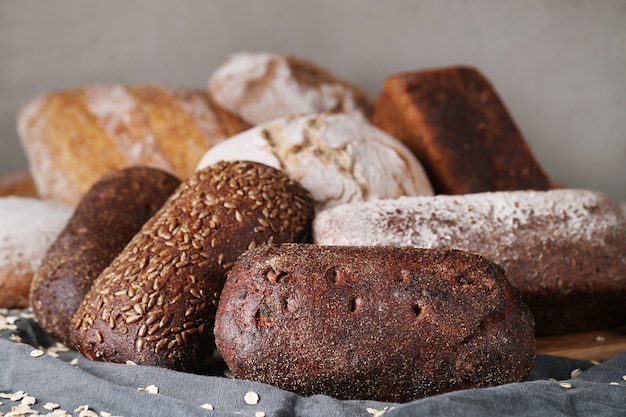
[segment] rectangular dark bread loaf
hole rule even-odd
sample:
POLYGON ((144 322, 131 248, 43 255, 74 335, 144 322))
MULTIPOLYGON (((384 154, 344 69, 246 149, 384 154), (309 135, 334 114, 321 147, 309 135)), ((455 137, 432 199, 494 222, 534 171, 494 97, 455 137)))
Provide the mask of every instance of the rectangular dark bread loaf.
POLYGON ((385 81, 372 118, 372 123, 400 140, 417 156, 429 175, 436 192, 444 194, 460 194, 491 191, 527 189, 545 190, 551 187, 550 181, 532 154, 529 147, 494 88, 478 70, 466 67, 453 67, 396 74, 385 81))
POLYGON ((626 222, 618 204, 602 193, 585 190, 562 189, 547 191, 518 191, 470 194, 459 196, 412 197, 363 203, 346 204, 320 212, 315 218, 313 228, 314 241, 319 244, 356 246, 383 245, 436 248, 454 248, 478 253, 491 259, 505 268, 508 278, 521 293, 534 314, 538 336, 609 328, 626 322, 626 222))
POLYGON ((316 245, 286 244, 247 252, 235 264, 228 276, 218 308, 215 329, 216 345, 227 364, 237 377, 264 382, 305 395, 326 394, 339 398, 403 402, 430 395, 466 388, 491 386, 525 379, 533 363, 535 342, 532 316, 516 291, 506 279, 502 267, 480 256, 460 251, 385 247, 325 247, 316 245))

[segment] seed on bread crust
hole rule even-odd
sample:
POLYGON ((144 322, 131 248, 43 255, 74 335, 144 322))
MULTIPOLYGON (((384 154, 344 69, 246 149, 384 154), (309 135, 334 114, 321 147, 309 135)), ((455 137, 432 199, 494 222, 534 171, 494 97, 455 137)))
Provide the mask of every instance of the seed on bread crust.
POLYGON ((219 163, 197 172, 179 187, 161 209, 144 226, 119 255, 97 279, 73 318, 72 343, 82 354, 91 359, 124 363, 129 360, 137 363, 177 369, 194 369, 211 355, 213 347, 213 325, 216 309, 226 274, 233 263, 254 242, 257 247, 264 243, 301 242, 308 233, 313 214, 313 202, 308 192, 280 171, 258 163, 237 161, 219 163), (278 214, 274 219, 266 219, 268 226, 262 230, 256 228, 266 206, 271 210, 284 206, 278 213, 290 212, 289 222, 284 222, 278 214), (266 195, 267 199, 259 205, 257 195, 266 195), (115 321, 102 320, 103 312, 115 321))

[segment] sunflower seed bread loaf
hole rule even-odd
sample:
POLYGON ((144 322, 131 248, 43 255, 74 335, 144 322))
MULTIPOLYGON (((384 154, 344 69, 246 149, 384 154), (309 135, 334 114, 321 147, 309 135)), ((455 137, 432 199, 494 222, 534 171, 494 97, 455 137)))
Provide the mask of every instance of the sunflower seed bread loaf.
POLYGON ((149 166, 163 170, 183 180, 191 175, 201 155, 209 148, 225 138, 250 127, 234 116, 213 106, 205 91, 165 87, 156 85, 86 85, 78 89, 54 92, 37 98, 26 104, 18 116, 18 130, 22 146, 26 154, 30 170, 40 197, 75 206, 87 190, 106 173, 129 166, 149 166))
POLYGON ((72 319, 70 338, 74 347, 89 359, 122 363, 130 360, 136 363, 183 370, 195 369, 208 359, 214 347, 213 326, 216 308, 227 272, 240 253, 255 247, 276 243, 301 241, 308 234, 313 211, 311 197, 301 186, 276 169, 253 162, 234 161, 217 163, 197 172, 182 184, 95 281, 72 319))
POLYGON ((49 248, 40 268, 35 272, 30 290, 30 305, 40 326, 58 341, 69 344, 70 321, 94 280, 122 250, 148 219, 157 211, 180 184, 180 180, 162 170, 146 167, 132 167, 108 173, 91 187, 83 197, 64 228, 49 248))
POLYGON ((549 179, 533 155, 528 145, 493 86, 478 70, 468 67, 450 67, 409 72, 393 75, 386 80, 381 90, 372 119, 373 124, 402 141, 421 161, 429 176, 437 194, 462 194, 478 192, 534 189, 546 190, 552 187, 549 179))
POLYGON ((368 246, 373 245, 436 248, 454 248, 478 253, 500 264, 506 271, 508 279, 521 293, 535 318, 537 335, 541 336, 603 329, 626 323, 626 222, 618 204, 602 193, 577 189, 561 189, 546 191, 517 191, 469 194, 458 196, 410 197, 393 200, 347 204, 317 214, 313 227, 313 238, 316 243, 326 245, 368 246))
POLYGON ((247 252, 235 264, 228 276, 218 308, 215 329, 216 346, 229 367, 237 377, 267 383, 304 395, 325 394, 342 399, 368 399, 380 401, 404 402, 427 396, 459 389, 482 387, 525 380, 534 362, 533 318, 517 292, 506 279, 502 268, 483 257, 463 251, 384 247, 327 247, 315 245, 286 244, 247 252))

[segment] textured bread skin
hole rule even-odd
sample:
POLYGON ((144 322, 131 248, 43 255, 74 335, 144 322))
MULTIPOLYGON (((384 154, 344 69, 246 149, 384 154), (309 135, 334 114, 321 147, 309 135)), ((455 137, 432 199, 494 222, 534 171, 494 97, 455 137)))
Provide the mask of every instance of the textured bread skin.
POLYGON ((229 55, 224 62, 211 76, 208 83, 208 90, 216 105, 236 115, 251 125, 255 125, 278 118, 299 114, 308 114, 326 112, 344 112, 357 113, 369 120, 375 102, 365 91, 311 62, 294 56, 263 52, 253 53, 242 52, 229 55))
POLYGON ((402 402, 459 389, 491 386, 526 379, 533 363, 535 343, 532 316, 514 288, 507 282, 502 268, 483 257, 459 251, 384 247, 331 247, 292 244, 260 249, 243 254, 229 273, 218 308, 215 329, 216 346, 227 364, 237 377, 263 382, 305 395, 326 394, 342 399, 369 399, 381 401, 402 402))
POLYGON ((136 363, 191 371, 202 365, 211 354, 214 346, 213 327, 216 308, 227 271, 241 253, 256 246, 302 240, 309 232, 313 209, 310 194, 278 170, 258 163, 234 161, 216 164, 199 171, 181 185, 177 190, 95 281, 72 319, 71 342, 88 359, 123 363, 130 360, 136 363))
POLYGON ((65 206, 31 197, 13 196, 0 197, 0 308, 25 308, 29 306, 29 290, 34 272, 39 268, 48 248, 61 231, 72 214, 72 208, 65 206))
POLYGON ((363 119, 349 114, 324 114, 300 115, 277 119, 261 124, 228 139, 213 147, 205 153, 198 164, 198 168, 223 160, 254 160, 280 169, 308 190, 316 201, 316 211, 346 202, 398 197, 405 195, 433 195, 432 186, 421 165, 410 151, 400 142, 363 119))
POLYGON ((233 116, 226 116, 224 111, 215 112, 205 91, 168 88, 156 85, 134 86, 110 85, 87 85, 78 89, 55 92, 31 101, 21 111, 18 117, 18 132, 40 197, 75 206, 86 191, 106 173, 129 166, 148 166, 160 169, 184 179, 192 173, 201 155, 210 147, 229 136, 249 126, 233 116))
POLYGON ((40 326, 58 341, 69 343, 70 321, 96 277, 107 267, 145 223, 164 203, 180 184, 180 180, 162 170, 146 167, 131 167, 107 174, 92 186, 82 199, 65 227, 49 248, 40 268, 35 272, 30 291, 30 305, 40 326))
POLYGON ((372 117, 372 123, 404 142, 420 160, 428 173, 436 192, 442 194, 462 194, 491 191, 527 189, 546 190, 551 188, 550 181, 532 154, 529 147, 494 88, 484 76, 476 69, 465 67, 446 68, 409 72, 391 76, 384 83, 372 117))
POLYGON ((31 175, 28 171, 18 171, 1 176, 0 177, 0 197, 12 196, 25 197, 38 197, 35 185, 31 175))
POLYGON ((348 204, 327 210, 317 215, 313 227, 313 239, 317 244, 359 246, 381 245, 435 248, 454 248, 478 253, 500 264, 506 271, 508 279, 519 290, 535 317, 537 336, 541 336, 603 329, 626 323, 626 222, 618 204, 602 193, 586 190, 563 189, 546 191, 517 191, 469 194, 460 196, 408 197, 395 200, 348 204))

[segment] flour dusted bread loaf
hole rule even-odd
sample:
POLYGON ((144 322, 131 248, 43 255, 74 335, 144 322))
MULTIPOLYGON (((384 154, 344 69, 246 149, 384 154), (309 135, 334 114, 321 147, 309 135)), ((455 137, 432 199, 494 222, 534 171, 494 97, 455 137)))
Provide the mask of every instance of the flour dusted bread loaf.
POLYGON ((229 55, 221 66, 211 75, 208 85, 208 90, 217 105, 240 117, 251 125, 255 125, 271 120, 296 114, 303 114, 327 112, 355 112, 369 119, 374 102, 362 89, 337 77, 330 72, 309 61, 292 56, 262 52, 252 53, 242 52, 229 55))
POLYGON ((24 308, 29 306, 29 290, 34 271, 39 268, 48 248, 61 231, 72 214, 72 208, 65 206, 29 197, 9 196, 11 197, 0 197, 0 308, 24 308))
POLYGON ((77 350, 90 359, 123 363, 129 360, 142 364, 189 370, 199 367, 210 355, 214 347, 213 330, 214 316, 226 273, 238 256, 248 249, 269 244, 301 240, 308 234, 313 211, 311 197, 303 188, 278 170, 258 163, 234 161, 218 163, 197 172, 180 186, 159 211, 148 221, 123 250, 96 279, 73 317, 70 338, 77 350))
POLYGON ((382 401, 403 402, 426 396, 460 389, 491 386, 526 379, 533 363, 535 343, 532 316, 516 291, 506 279, 502 267, 480 256, 459 251, 385 247, 334 247, 288 244, 246 252, 229 273, 219 304, 215 329, 216 345, 227 364, 236 376, 270 384, 305 395, 325 394, 344 399, 369 399, 382 401))
POLYGON ((508 279, 521 293, 534 315, 538 336, 607 328, 626 322, 626 222, 618 205, 604 194, 587 190, 562 189, 547 191, 522 191, 479 193, 460 196, 410 197, 393 200, 347 204, 318 213, 313 226, 314 242, 324 245, 386 245, 434 248, 454 248, 478 253, 500 264, 506 271, 508 279))
POLYGON ((23 147, 28 158, 30 170, 41 197, 75 206, 84 193, 106 173, 129 166, 141 165, 159 168, 180 178, 187 178, 193 171, 201 155, 211 146, 249 126, 222 110, 214 108, 204 91, 169 88, 158 86, 88 85, 75 90, 55 92, 32 101, 23 108, 18 118, 18 129, 23 147))
POLYGON ((406 147, 397 140, 371 125, 361 117, 345 114, 321 114, 292 116, 267 122, 234 136, 210 149, 201 159, 198 168, 223 160, 254 160, 280 169, 308 190, 316 201, 316 208, 321 209, 347 202, 385 198, 393 198, 405 195, 429 195, 433 193, 430 183, 420 164, 406 147))
POLYGON ((146 167, 131 167, 109 173, 93 185, 83 197, 66 225, 48 250, 40 268, 35 272, 30 291, 30 305, 40 326, 58 341, 69 343, 70 320, 96 278, 124 248, 143 225, 157 211, 180 184, 180 180, 162 170, 146 167))
POLYGON ((411 149, 425 167, 437 193, 454 194, 508 190, 546 190, 551 188, 550 181, 534 157, 529 147, 494 88, 482 74, 473 68, 463 67, 450 67, 397 74, 388 78, 383 85, 372 119, 373 124, 396 137, 411 149))

